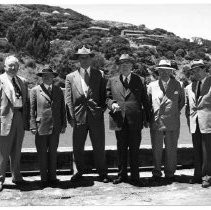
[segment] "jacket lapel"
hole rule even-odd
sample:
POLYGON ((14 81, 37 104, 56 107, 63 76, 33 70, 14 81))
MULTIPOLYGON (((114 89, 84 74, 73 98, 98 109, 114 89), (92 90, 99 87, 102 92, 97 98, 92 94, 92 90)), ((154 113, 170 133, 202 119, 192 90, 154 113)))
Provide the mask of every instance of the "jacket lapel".
POLYGON ((79 70, 75 71, 75 72, 73 80, 75 82, 73 83, 80 95, 84 95, 84 93, 82 87, 80 75, 79 70))
POLYGON ((9 81, 7 80, 9 80, 6 74, 7 73, 2 74, 1 77, 2 87, 5 93, 5 94, 9 100, 10 100, 12 104, 14 104, 13 95, 13 91, 8 84, 9 81))
POLYGON ((17 79, 21 89, 22 96, 22 100, 23 104, 25 104, 26 98, 26 91, 27 91, 25 87, 24 88, 24 84, 22 80, 17 76, 17 79))
POLYGON ((170 79, 168 84, 166 90, 165 90, 161 81, 162 80, 159 80, 164 90, 164 95, 162 100, 161 103, 162 104, 168 99, 168 95, 172 95, 174 90, 173 84, 173 80, 171 79, 170 79))
POLYGON ((40 87, 40 93, 44 98, 45 96, 46 100, 50 101, 49 102, 53 101, 51 99, 45 92, 41 86, 40 84, 39 89, 40 87))
POLYGON ((201 87, 201 93, 198 99, 198 105, 202 100, 203 96, 206 95, 210 88, 209 81, 208 77, 207 77, 201 87))
POLYGON ((121 75, 117 77, 116 80, 116 87, 119 91, 124 98, 125 96, 125 92, 122 82, 120 78, 121 78, 121 75))

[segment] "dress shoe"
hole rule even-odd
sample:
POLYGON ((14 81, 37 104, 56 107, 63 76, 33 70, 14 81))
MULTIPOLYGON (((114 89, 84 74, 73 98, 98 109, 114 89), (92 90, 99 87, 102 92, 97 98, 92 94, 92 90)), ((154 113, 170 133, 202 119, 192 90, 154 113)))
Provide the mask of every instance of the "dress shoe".
POLYGON ((13 183, 17 185, 24 185, 28 183, 27 181, 22 179, 23 180, 16 180, 18 181, 12 180, 12 184, 13 183))
POLYGON ((207 188, 211 186, 211 183, 209 181, 205 181, 205 179, 202 183, 202 188, 207 188))
POLYGON ((162 182, 163 178, 159 176, 152 176, 152 180, 158 183, 162 182))
POLYGON ((82 180, 83 178, 82 174, 81 174, 77 172, 77 173, 72 176, 71 178, 71 182, 78 182, 82 180))
POLYGON ((144 185, 144 183, 139 180, 141 179, 132 179, 128 182, 132 185, 135 186, 139 186, 140 187, 144 185))
POLYGON ((193 178, 189 180, 189 184, 201 184, 202 183, 202 179, 200 178, 193 178))
POLYGON ((49 182, 47 181, 42 181, 39 183, 39 187, 44 188, 48 187, 49 186, 49 182))
POLYGON ((49 185, 53 186, 57 186, 55 185, 59 184, 60 180, 59 179, 55 179, 51 180, 52 179, 48 180, 49 184, 49 185))
POLYGON ((0 193, 3 189, 3 182, 0 181, 0 193))
POLYGON ((109 183, 110 180, 108 176, 106 175, 100 175, 99 178, 101 182, 105 183, 109 183))
POLYGON ((119 176, 119 177, 113 180, 113 184, 118 184, 124 182, 128 182, 128 178, 127 177, 123 177, 119 176))
POLYGON ((176 181, 175 177, 173 176, 171 177, 165 177, 165 179, 167 182, 168 183, 172 183, 176 181))

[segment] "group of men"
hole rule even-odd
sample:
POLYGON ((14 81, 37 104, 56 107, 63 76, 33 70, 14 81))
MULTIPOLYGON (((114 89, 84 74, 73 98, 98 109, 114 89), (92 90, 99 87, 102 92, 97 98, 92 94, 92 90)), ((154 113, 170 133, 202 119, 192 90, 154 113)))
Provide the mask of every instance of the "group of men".
MULTIPOLYGON (((105 155, 105 139, 104 112, 108 107, 109 111, 109 128, 115 131, 117 142, 117 148, 119 172, 117 178, 113 180, 113 184, 118 184, 122 182, 129 182, 134 185, 140 185, 139 170, 139 149, 141 141, 141 131, 144 126, 150 128, 154 168, 152 172, 153 178, 156 182, 161 182, 161 174, 163 141, 165 145, 165 162, 164 167, 165 179, 171 182, 175 180, 174 175, 177 164, 177 145, 180 132, 180 113, 182 108, 186 105, 186 114, 192 135, 194 154, 194 162, 195 168, 193 177, 189 183, 202 183, 202 187, 209 187, 211 183, 211 144, 210 140, 211 130, 211 78, 206 72, 205 66, 202 60, 192 61, 190 72, 194 80, 184 89, 181 83, 172 76, 174 69, 169 60, 161 60, 156 69, 159 75, 158 80, 152 82, 146 87, 144 79, 133 72, 133 66, 134 62, 133 58, 126 54, 121 55, 118 62, 119 70, 119 75, 110 78, 106 81, 104 73, 98 69, 92 68, 92 58, 96 55, 90 50, 84 46, 75 53, 75 58, 80 62, 80 67, 75 71, 66 76, 65 93, 65 101, 66 105, 67 119, 73 129, 73 151, 77 172, 72 176, 71 181, 76 182, 82 180, 86 170, 83 153, 87 134, 89 133, 93 149, 95 165, 101 181, 105 183, 111 181, 107 175, 107 171, 105 155), (128 176, 127 165, 128 167, 128 150, 129 148, 130 179, 128 176)), ((5 59, 5 72, 0 77, 0 190, 2 190, 5 178, 6 164, 10 157, 12 181, 17 184, 23 181, 20 171, 20 164, 21 148, 24 134, 24 130, 29 129, 28 95, 27 84, 23 78, 16 75, 19 67, 18 60, 14 56, 10 56, 5 59)))

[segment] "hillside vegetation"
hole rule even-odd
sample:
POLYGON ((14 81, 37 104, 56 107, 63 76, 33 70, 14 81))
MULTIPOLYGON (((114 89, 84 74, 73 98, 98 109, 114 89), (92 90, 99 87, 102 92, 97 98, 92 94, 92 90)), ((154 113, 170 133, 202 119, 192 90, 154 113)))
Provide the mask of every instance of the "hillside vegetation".
POLYGON ((0 68, 3 72, 3 60, 6 55, 11 54, 16 54, 21 62, 21 69, 20 74, 29 79, 31 88, 39 81, 35 74, 45 65, 50 64, 63 80, 66 74, 76 69, 77 63, 72 60, 72 55, 78 47, 85 45, 91 48, 96 54, 93 61, 93 65, 102 70, 109 76, 117 73, 117 68, 116 61, 121 53, 129 53, 136 61, 134 68, 135 72, 145 77, 154 72, 154 68, 161 58, 165 58, 173 60, 178 70, 176 76, 181 79, 185 79, 186 65, 193 59, 204 59, 207 63, 207 69, 210 65, 211 41, 201 38, 195 38, 191 41, 187 39, 183 39, 168 31, 158 28, 150 30, 143 23, 138 26, 128 23, 121 23, 113 21, 99 20, 95 20, 69 9, 45 5, 0 5, 0 68), (123 30, 128 30, 141 34, 129 35, 123 34, 123 30), (8 41, 2 40, 6 37, 8 41))

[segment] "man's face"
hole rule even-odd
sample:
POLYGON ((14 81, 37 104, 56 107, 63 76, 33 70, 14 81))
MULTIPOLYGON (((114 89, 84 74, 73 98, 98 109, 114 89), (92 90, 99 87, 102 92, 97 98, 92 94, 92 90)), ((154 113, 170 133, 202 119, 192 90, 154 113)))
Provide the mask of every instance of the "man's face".
POLYGON ((91 64, 91 59, 90 55, 79 55, 78 59, 82 68, 88 68, 91 64))
POLYGON ((125 76, 129 75, 132 69, 133 65, 129 60, 125 60, 124 62, 120 63, 120 73, 124 75, 125 76))
POLYGON ((171 74, 172 74, 172 70, 170 69, 158 69, 158 72, 161 79, 169 79, 171 74))
POLYGON ((19 69, 19 64, 16 60, 10 59, 12 60, 9 60, 5 63, 4 68, 6 73, 12 77, 16 76, 19 69))
POLYGON ((53 83, 54 75, 51 73, 45 73, 47 74, 43 74, 42 77, 43 83, 48 84, 46 85, 51 85, 53 83))
POLYGON ((205 75, 206 74, 205 69, 200 67, 197 67, 193 69, 190 71, 190 76, 192 76, 192 78, 198 81, 202 79, 205 75))

